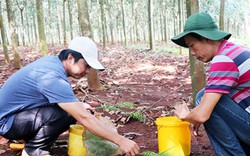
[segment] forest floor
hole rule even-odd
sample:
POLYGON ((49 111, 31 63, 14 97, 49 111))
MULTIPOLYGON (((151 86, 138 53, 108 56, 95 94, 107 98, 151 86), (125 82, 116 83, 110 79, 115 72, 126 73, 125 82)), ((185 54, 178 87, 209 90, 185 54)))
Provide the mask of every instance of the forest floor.
MULTIPOLYGON (((82 78, 80 81, 71 79, 73 89, 80 100, 87 102, 93 105, 109 105, 107 104, 116 105, 127 102, 134 104, 134 106, 123 110, 122 108, 117 111, 109 111, 106 109, 96 109, 96 112, 102 113, 103 116, 109 117, 112 122, 116 125, 119 133, 137 142, 141 149, 141 152, 148 151, 158 152, 157 127, 155 123, 156 118, 163 116, 168 116, 172 115, 174 105, 186 102, 190 104, 190 108, 192 107, 191 86, 191 82, 189 74, 189 59, 188 55, 176 55, 170 52, 166 53, 155 51, 139 49, 125 49, 118 45, 109 46, 105 51, 100 52, 100 60, 106 68, 104 72, 99 72, 100 80, 105 90, 99 91, 95 91, 89 88, 87 84, 86 78, 82 78), (133 118, 128 118, 124 112, 134 111, 135 110, 142 110, 144 116, 146 119, 143 123, 133 118)), ((191 146, 191 156, 215 156, 214 152, 208 139, 203 127, 201 127, 198 137, 192 137, 191 146)), ((67 147, 68 131, 60 136, 50 152, 56 156, 67 156, 67 147), (65 142, 65 144, 59 144, 60 140, 65 142)), ((0 87, 4 83, 9 76, 16 71, 11 65, 5 65, 4 58, 2 50, 0 50, 0 87)), ((22 62, 24 65, 33 61, 40 57, 39 52, 29 47, 19 47, 22 58, 22 62)), ((22 152, 9 149, 9 144, 13 141, 0 138, 0 156, 20 156, 22 152)), ((63 47, 49 47, 50 54, 58 54, 63 47)))

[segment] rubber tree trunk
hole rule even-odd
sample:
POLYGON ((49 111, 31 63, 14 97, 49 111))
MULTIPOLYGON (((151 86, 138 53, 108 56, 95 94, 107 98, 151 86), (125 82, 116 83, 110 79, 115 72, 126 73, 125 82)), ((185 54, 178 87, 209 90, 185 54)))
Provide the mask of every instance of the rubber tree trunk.
MULTIPOLYGON (((79 17, 78 16, 80 27, 80 31, 81 29, 82 36, 87 36, 93 39, 92 34, 91 28, 88 11, 88 5, 87 0, 77 0, 78 9, 78 13, 79 17)), ((88 82, 88 86, 93 89, 96 90, 102 90, 103 88, 103 86, 101 85, 99 77, 98 72, 97 70, 91 68, 87 76, 88 82)))
POLYGON ((148 17, 149 23, 148 22, 149 28, 149 39, 150 49, 153 50, 154 48, 154 38, 153 31, 154 33, 153 29, 154 31, 153 26, 153 0, 148 0, 148 13, 149 13, 148 17))
POLYGON ((15 20, 14 11, 12 9, 12 5, 11 0, 6 0, 7 13, 8 17, 9 26, 11 37, 11 42, 12 48, 14 59, 14 63, 13 65, 15 69, 20 69, 21 67, 21 62, 19 53, 18 48, 18 41, 17 37, 15 21, 14 18, 15 20))
POLYGON ((1 5, 1 0, 0 3, 0 27, 1 31, 2 43, 4 52, 5 62, 7 64, 11 63, 10 62, 8 51, 7 43, 6 41, 5 28, 3 22, 2 10, 1 5))
POLYGON ((40 31, 38 31, 41 48, 41 52, 43 56, 44 54, 44 56, 48 54, 47 44, 46 39, 44 25, 43 7, 43 5, 42 0, 36 0, 37 17, 38 29, 40 31))
MULTIPOLYGON (((193 104, 195 104, 195 100, 197 92, 203 88, 204 88, 205 84, 205 79, 204 64, 195 58, 195 57, 191 55, 190 51, 189 50, 190 66, 190 70, 192 85, 192 92, 193 104)), ((187 8, 187 15, 188 17, 192 14, 199 12, 199 5, 198 0, 187 0, 187 4, 186 2, 187 8)))

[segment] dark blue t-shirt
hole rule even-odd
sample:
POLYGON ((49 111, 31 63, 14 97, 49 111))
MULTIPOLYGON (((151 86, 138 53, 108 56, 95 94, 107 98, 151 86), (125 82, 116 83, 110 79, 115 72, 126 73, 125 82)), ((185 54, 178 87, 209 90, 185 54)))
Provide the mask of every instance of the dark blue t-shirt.
POLYGON ((57 56, 46 56, 24 67, 12 75, 5 83, 0 90, 0 135, 6 133, 10 128, 14 118, 15 114, 20 111, 29 109, 48 105, 52 105, 56 103, 69 102, 77 102, 79 101, 75 95, 69 82, 65 70, 61 61, 57 56))

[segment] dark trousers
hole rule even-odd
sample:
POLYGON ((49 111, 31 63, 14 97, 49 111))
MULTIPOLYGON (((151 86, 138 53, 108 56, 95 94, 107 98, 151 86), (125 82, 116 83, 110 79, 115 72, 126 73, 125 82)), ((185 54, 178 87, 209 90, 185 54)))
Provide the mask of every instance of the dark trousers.
POLYGON ((12 126, 8 132, 3 136, 11 140, 25 140, 25 150, 29 155, 34 156, 39 156, 49 154, 48 150, 49 150, 52 145, 56 140, 59 136, 62 133, 69 129, 69 125, 77 123, 75 119, 69 115, 62 109, 57 105, 52 105, 54 106, 49 106, 27 110, 21 112, 16 115, 12 126))
MULTIPOLYGON (((217 156, 244 156, 249 155, 250 149, 250 114, 233 101, 228 95, 222 95, 220 99, 213 110, 210 117, 204 124, 205 129, 213 147, 217 156)), ((199 104, 204 94, 204 89, 199 91, 196 98, 196 105, 199 104)))

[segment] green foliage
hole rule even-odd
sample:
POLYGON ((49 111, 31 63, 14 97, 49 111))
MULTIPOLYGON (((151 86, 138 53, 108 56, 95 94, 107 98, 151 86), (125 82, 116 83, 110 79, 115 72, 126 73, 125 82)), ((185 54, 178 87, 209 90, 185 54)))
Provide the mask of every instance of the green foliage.
POLYGON ((132 118, 136 120, 139 120, 141 122, 145 122, 146 120, 146 116, 140 112, 138 111, 134 111, 127 114, 132 118))
POLYGON ((119 103, 115 105, 105 105, 97 107, 95 108, 98 109, 105 109, 110 111, 115 110, 120 110, 122 108, 129 108, 134 106, 134 104, 130 102, 126 102, 122 103, 119 103))
MULTIPOLYGON (((130 108, 134 107, 134 103, 128 102, 122 102, 124 103, 119 103, 115 105, 105 105, 97 107, 95 108, 98 109, 104 109, 110 111, 114 111, 121 110, 121 112, 123 108, 130 108)), ((142 113, 140 112, 142 111, 134 110, 136 111, 132 111, 128 112, 124 111, 127 115, 133 119, 137 120, 141 122, 145 122, 146 120, 146 116, 142 113)))
MULTIPOLYGON (((186 12, 182 10, 186 10, 186 1, 181 1, 177 3, 173 0, 156 0, 152 2, 154 10, 153 13, 154 21, 153 19, 154 29, 155 43, 160 42, 169 43, 174 31, 178 33, 183 31, 184 24, 186 20, 186 12), (174 19, 179 16, 180 13, 184 18, 179 19, 177 23, 174 19), (179 14, 178 7, 183 8, 179 14), (178 28, 179 23, 181 24, 182 28, 178 28), (167 18, 167 25, 165 25, 165 21, 167 18)), ((64 1, 60 0, 49 0, 43 2, 43 8, 45 23, 46 34, 50 34, 47 40, 48 43, 61 43, 60 37, 63 32, 62 31, 63 20, 66 24, 67 36, 67 40, 70 40, 69 30, 79 34, 78 14, 79 12, 76 1, 70 0, 66 1, 66 5, 70 7, 66 9, 66 16, 62 19, 64 1), (51 16, 52 12, 56 12, 55 16, 51 16), (69 16, 70 13, 72 17, 69 16)), ((147 28, 148 20, 148 1, 130 0, 123 0, 125 12, 125 19, 127 34, 132 34, 126 39, 132 42, 136 39, 138 43, 145 43, 146 47, 143 49, 149 49, 148 40, 148 32, 147 28)), ((246 32, 247 22, 241 22, 244 21, 249 21, 249 16, 250 14, 249 7, 250 0, 227 0, 225 3, 225 14, 224 12, 225 20, 225 28, 234 35, 238 36, 242 39, 249 41, 248 36, 249 36, 246 32)), ((20 21, 23 18, 25 25, 19 25, 18 34, 25 34, 25 41, 32 37, 30 43, 35 43, 38 41, 34 38, 36 30, 34 29, 37 28, 36 23, 33 19, 36 12, 36 0, 12 0, 12 6, 16 21, 20 21), (22 12, 25 17, 21 16, 22 12)), ((114 37, 114 42, 121 42, 124 40, 124 36, 119 36, 119 31, 122 27, 121 12, 121 0, 104 0, 105 21, 103 21, 110 29, 106 34, 106 38, 110 38, 114 37)), ((88 10, 91 26, 93 33, 93 37, 97 41, 103 38, 102 37, 100 27, 100 19, 94 17, 101 15, 99 0, 88 0, 88 10)), ((206 12, 212 15, 212 16, 218 24, 220 11, 220 0, 199 0, 199 12, 206 12)), ((7 8, 4 0, 2 2, 4 22, 8 20, 6 14, 7 8)), ((22 36, 18 39, 22 41, 22 36)), ((159 44, 154 46, 159 47, 159 44)))
POLYGON ((160 155, 156 153, 151 151, 145 151, 141 153, 143 156, 158 156, 160 155))
POLYGON ((160 154, 150 151, 145 151, 141 153, 143 156, 174 156, 166 152, 164 152, 158 153, 160 154))
POLYGON ((100 138, 96 136, 90 132, 86 130, 84 132, 84 144, 87 148, 87 152, 89 156, 108 156, 112 155, 118 151, 119 149, 117 145, 111 142, 100 138))
POLYGON ((101 106, 95 108, 97 109, 105 109, 110 111, 115 110, 119 110, 119 108, 118 108, 114 105, 105 105, 101 106))
POLYGON ((117 104, 117 107, 122 108, 129 108, 134 106, 134 104, 130 102, 123 102, 125 103, 121 103, 117 104))

